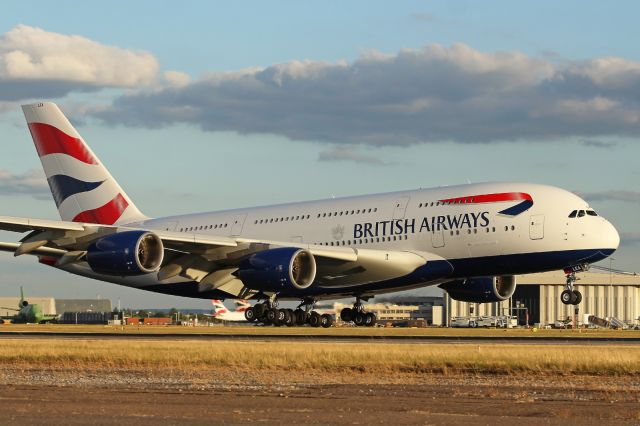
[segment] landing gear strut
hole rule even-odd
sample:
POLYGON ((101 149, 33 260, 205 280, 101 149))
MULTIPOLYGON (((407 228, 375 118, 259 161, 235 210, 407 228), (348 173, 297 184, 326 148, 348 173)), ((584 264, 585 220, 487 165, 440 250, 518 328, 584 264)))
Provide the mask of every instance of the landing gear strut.
POLYGON ((563 304, 568 305, 578 305, 582 300, 582 295, 579 291, 574 289, 575 282, 580 279, 576 277, 575 272, 569 272, 566 276, 566 288, 561 294, 561 300, 563 304))
POLYGON ((329 313, 321 314, 314 310, 316 302, 316 300, 312 298, 308 299, 303 299, 299 306, 294 312, 294 316, 296 317, 297 325, 303 325, 306 323, 313 327, 319 327, 328 328, 332 326, 334 322, 334 318, 329 313))
POLYGON ((366 312, 360 298, 356 296, 356 301, 353 306, 353 308, 345 308, 341 310, 340 316, 342 321, 347 322, 353 322, 357 326, 366 326, 371 327, 375 325, 377 321, 376 315, 371 312, 366 312))

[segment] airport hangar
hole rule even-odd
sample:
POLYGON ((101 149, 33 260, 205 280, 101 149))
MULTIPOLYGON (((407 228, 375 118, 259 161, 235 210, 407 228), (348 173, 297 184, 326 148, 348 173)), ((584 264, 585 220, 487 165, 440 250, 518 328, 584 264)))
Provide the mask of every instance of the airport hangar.
MULTIPOLYGON (((30 304, 39 305, 42 309, 43 314, 48 315, 61 315, 66 312, 112 312, 112 307, 111 300, 107 299, 56 299, 52 297, 35 297, 25 296, 25 300, 30 304)), ((0 297, 0 316, 9 317, 15 315, 20 301, 20 297, 0 297)))
MULTIPOLYGON (((518 317, 518 325, 551 325, 575 314, 575 306, 562 304, 559 296, 565 288, 566 278, 562 271, 517 276, 517 285, 516 290, 511 298, 502 302, 481 304, 455 301, 444 293, 444 297, 432 297, 406 295, 400 296, 389 295, 374 299, 366 304, 366 309, 376 314, 380 322, 404 322, 414 320, 425 320, 426 324, 438 326, 448 324, 447 320, 456 317, 469 317, 513 315, 518 317)), ((591 272, 578 273, 576 287, 582 294, 583 298, 579 307, 579 323, 583 324, 584 314, 594 315, 602 318, 614 317, 630 325, 638 325, 640 321, 640 275, 591 272)), ((341 308, 352 306, 346 302, 333 304, 337 319, 341 308)))
MULTIPOLYGON (((523 275, 517 276, 517 287, 511 299, 496 303, 480 304, 455 301, 445 295, 444 306, 448 305, 449 317, 480 316, 494 316, 511 314, 519 316, 519 324, 524 325, 528 318, 528 325, 550 325, 558 321, 574 315, 576 306, 563 304, 560 299, 560 294, 565 288, 566 278, 562 271, 523 275)), ((578 305, 580 323, 584 314, 591 314, 602 318, 614 317, 630 325, 637 325, 640 321, 640 275, 593 272, 583 272, 576 274, 579 279, 574 287, 582 293, 582 302, 578 305)))

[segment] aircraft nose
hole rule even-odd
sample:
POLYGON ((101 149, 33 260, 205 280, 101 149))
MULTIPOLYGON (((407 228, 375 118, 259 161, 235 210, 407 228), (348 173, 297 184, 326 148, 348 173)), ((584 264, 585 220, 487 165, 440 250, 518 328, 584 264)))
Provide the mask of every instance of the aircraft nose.
POLYGON ((603 248, 606 248, 615 250, 619 247, 620 241, 620 236, 618 232, 614 226, 608 221, 605 219, 602 228, 601 237, 604 243, 603 248))

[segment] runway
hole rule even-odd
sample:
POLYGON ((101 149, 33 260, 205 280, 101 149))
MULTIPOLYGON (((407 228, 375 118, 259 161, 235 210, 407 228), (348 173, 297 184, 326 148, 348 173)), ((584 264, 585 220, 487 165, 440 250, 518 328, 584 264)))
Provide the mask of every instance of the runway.
POLYGON ((107 340, 156 340, 179 341, 195 340, 202 341, 241 341, 320 342, 347 343, 351 342, 366 343, 390 343, 427 344, 432 343, 445 344, 449 343, 462 344, 470 344, 481 343, 485 344, 526 345, 546 345, 557 344, 581 346, 588 345, 640 345, 640 333, 635 337, 595 337, 587 336, 583 337, 535 336, 506 336, 502 337, 475 335, 457 336, 435 335, 338 335, 316 334, 312 332, 301 334, 270 333, 266 331, 254 334, 240 333, 157 333, 149 334, 145 333, 87 332, 12 331, 0 331, 0 339, 67 339, 71 340, 80 339, 107 340))

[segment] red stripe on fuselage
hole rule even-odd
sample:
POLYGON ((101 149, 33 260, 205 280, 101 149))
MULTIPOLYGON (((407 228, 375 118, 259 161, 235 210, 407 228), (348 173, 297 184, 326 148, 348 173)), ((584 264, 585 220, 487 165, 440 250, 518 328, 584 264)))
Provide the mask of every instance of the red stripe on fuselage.
POLYGON ((529 194, 520 192, 513 192, 509 193, 503 193, 485 194, 461 197, 439 200, 441 202, 449 204, 473 204, 497 202, 523 200, 533 201, 531 196, 529 194))
POLYGON ((42 157, 49 154, 58 153, 66 154, 83 162, 89 164, 97 164, 96 160, 93 156, 87 149, 83 141, 78 138, 73 137, 65 133, 56 127, 43 123, 29 123, 29 128, 33 138, 39 156, 42 157))
POLYGON ((73 218, 73 222, 92 223, 106 225, 112 225, 119 219, 124 211, 128 207, 128 203, 122 195, 123 194, 118 194, 115 198, 99 208, 82 212, 77 215, 73 218))

